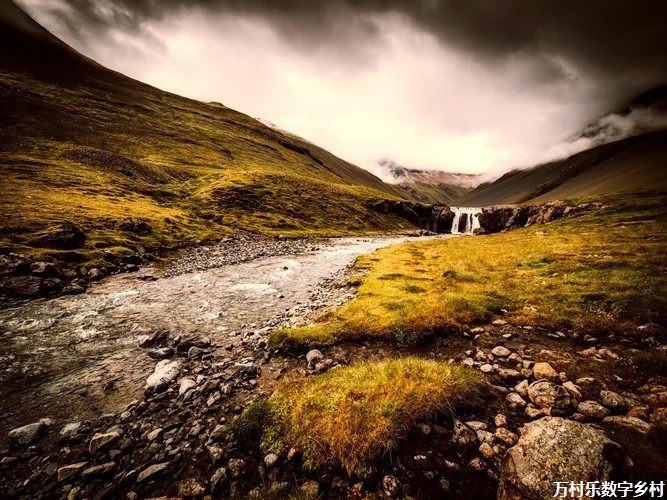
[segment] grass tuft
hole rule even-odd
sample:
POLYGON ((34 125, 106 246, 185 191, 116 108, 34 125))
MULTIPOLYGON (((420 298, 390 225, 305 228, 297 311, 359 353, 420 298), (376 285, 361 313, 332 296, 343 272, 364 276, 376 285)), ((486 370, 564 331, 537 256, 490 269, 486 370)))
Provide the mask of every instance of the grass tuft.
MULTIPOLYGON (((270 424, 264 428, 263 442, 276 453, 283 453, 292 446, 303 452, 304 468, 319 469, 329 465, 343 468, 350 474, 392 450, 411 432, 417 423, 433 419, 439 413, 450 412, 461 403, 477 403, 486 386, 484 378, 477 372, 457 365, 412 357, 406 357, 385 362, 357 364, 300 380, 287 380, 280 383, 274 395, 266 404, 270 405, 270 424)), ((255 409, 250 408, 238 419, 256 422, 255 409)))

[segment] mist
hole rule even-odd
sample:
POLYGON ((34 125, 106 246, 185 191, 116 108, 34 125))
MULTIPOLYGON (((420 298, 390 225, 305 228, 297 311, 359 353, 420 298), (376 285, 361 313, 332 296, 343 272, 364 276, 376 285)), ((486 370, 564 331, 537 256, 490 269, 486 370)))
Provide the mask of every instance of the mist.
POLYGON ((664 80, 667 71, 660 51, 665 47, 663 31, 653 16, 664 9, 660 3, 649 2, 656 12, 629 12, 621 3, 609 2, 604 25, 596 21, 596 11, 587 4, 575 12, 509 2, 502 8, 480 2, 454 8, 447 2, 416 3, 402 2, 331 2, 326 8, 306 2, 169 2, 169 6, 140 1, 24 0, 20 4, 50 31, 84 54, 113 69, 163 89, 204 101, 216 101, 299 135, 381 176, 377 163, 385 157, 407 167, 466 173, 484 173, 488 179, 515 167, 523 168, 558 158, 604 141, 615 140, 647 127, 665 127, 664 117, 652 117, 639 110, 625 116, 609 114, 640 92, 664 80), (633 37, 622 44, 622 39, 633 15, 648 20, 633 37), (602 116, 597 136, 572 137, 602 116))

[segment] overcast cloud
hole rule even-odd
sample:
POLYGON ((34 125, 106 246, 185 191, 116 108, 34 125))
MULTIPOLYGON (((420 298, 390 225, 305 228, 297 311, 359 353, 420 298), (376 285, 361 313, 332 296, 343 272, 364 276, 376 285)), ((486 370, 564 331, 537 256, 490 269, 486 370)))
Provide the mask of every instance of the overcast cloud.
POLYGON ((667 1, 506 1, 370 0, 317 2, 309 0, 178 0, 23 0, 19 2, 44 26, 78 50, 109 67, 166 90, 206 101, 217 101, 305 137, 344 158, 376 172, 376 162, 384 157, 409 167, 472 173, 487 172, 495 174, 512 167, 526 166, 577 150, 591 141, 562 145, 566 138, 647 88, 667 81, 667 36, 663 25, 667 15, 667 1))

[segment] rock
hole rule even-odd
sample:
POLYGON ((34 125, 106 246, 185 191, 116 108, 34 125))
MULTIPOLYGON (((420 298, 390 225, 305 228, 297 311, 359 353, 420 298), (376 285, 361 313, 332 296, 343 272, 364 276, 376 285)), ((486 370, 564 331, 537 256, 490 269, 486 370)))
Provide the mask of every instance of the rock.
POLYGON ((480 366, 480 371, 487 374, 493 373, 494 369, 492 365, 487 363, 484 364, 480 366))
POLYGON ((484 458, 488 459, 492 458, 495 454, 495 452, 492 446, 487 442, 483 442, 479 447, 479 451, 484 458))
POLYGON ((536 418, 544 415, 544 412, 540 409, 536 408, 531 404, 526 407, 525 412, 525 413, 529 418, 534 419, 536 418))
POLYGON ((228 463, 228 469, 230 472, 232 478, 237 478, 244 472, 246 464, 243 459, 239 459, 231 458, 228 463))
POLYGON ((57 472, 58 476, 58 482, 63 481, 76 474, 87 465, 88 462, 80 462, 72 464, 66 466, 60 467, 57 472))
POLYGON ((170 347, 162 347, 149 350, 148 353, 149 356, 154 359, 160 360, 172 357, 175 353, 174 349, 170 347))
POLYGON ((278 460, 278 456, 277 455, 272 453, 273 454, 269 454, 264 457, 264 463, 268 466, 266 467, 271 468, 273 467, 277 464, 278 460))
POLYGON ((112 432, 104 433, 98 433, 94 434, 89 443, 89 451, 92 453, 118 440, 121 436, 121 432, 117 430, 112 432))
POLYGON ((515 381, 521 379, 523 376, 518 370, 502 368, 498 370, 498 374, 503 380, 510 381, 515 381))
POLYGON ((151 478, 167 470, 171 465, 167 462, 162 462, 164 463, 159 463, 151 465, 143 470, 137 477, 137 482, 141 483, 142 482, 151 478))
POLYGON ((658 408, 651 414, 650 419, 651 423, 656 430, 661 433, 667 432, 667 408, 658 408))
POLYGON ((496 429, 495 436, 497 439, 504 443, 508 446, 513 446, 519 440, 518 436, 506 428, 501 427, 496 429))
POLYGON ((187 355, 188 359, 196 359, 202 356, 204 353, 203 349, 200 348, 196 346, 193 346, 189 348, 187 355))
POLYGON ((158 428, 148 433, 147 438, 146 436, 147 441, 151 442, 154 441, 162 434, 163 430, 162 428, 158 428))
POLYGON ((537 362, 533 367, 533 374, 536 380, 545 379, 555 382, 559 381, 559 375, 556 371, 549 363, 543 362, 537 362))
POLYGON ((465 422, 465 424, 474 431, 486 430, 489 426, 485 423, 480 421, 469 421, 465 422))
POLYGON ((603 423, 614 427, 632 431, 644 435, 648 434, 651 429, 651 425, 636 417, 620 416, 610 416, 603 419, 603 423))
POLYGON ((563 386, 568 392, 573 399, 580 400, 582 399, 582 395, 579 387, 578 387, 573 383, 571 381, 567 381, 562 384, 563 386))
POLYGON ((16 445, 23 446, 28 446, 36 442, 43 434, 47 426, 44 422, 41 421, 32 423, 12 430, 7 434, 10 442, 16 445))
POLYGON ((511 392, 505 397, 506 401, 510 403, 519 407, 523 407, 527 405, 526 401, 517 393, 515 392, 511 392))
POLYGON ((220 467, 215 471, 211 477, 211 493, 217 497, 220 495, 216 495, 219 491, 222 484, 227 477, 227 471, 226 467, 220 467))
POLYGON ((510 350, 503 346, 497 346, 495 347, 494 347, 492 351, 491 351, 493 355, 500 358, 504 358, 509 357, 512 353, 510 350))
POLYGON ((179 396, 181 396, 185 394, 191 389, 196 386, 196 382, 193 378, 185 377, 179 380, 179 396))
POLYGON ((299 490, 301 495, 303 496, 304 500, 315 500, 319 497, 320 491, 320 486, 318 482, 313 480, 311 480, 302 484, 299 490))
POLYGON ((521 437, 516 445, 508 450, 502 462, 497 500, 525 500, 554 498, 555 482, 575 482, 608 481, 614 469, 623 463, 620 448, 617 444, 611 441, 601 432, 583 424, 556 417, 546 417, 527 424, 521 429, 521 437))
POLYGON ((317 362, 321 361, 323 358, 323 353, 316 349, 313 349, 308 352, 306 356, 306 360, 309 368, 313 368, 317 362))
POLYGON ((70 250, 81 247, 85 243, 86 237, 84 233, 76 226, 72 224, 62 224, 60 228, 45 235, 39 238, 40 245, 50 248, 70 250))
POLYGON ((384 476, 382 483, 385 494, 390 497, 394 497, 398 495, 400 491, 401 487, 401 482, 396 477, 391 475, 384 476))
POLYGON ((99 269, 98 268, 94 268, 89 271, 87 275, 87 279, 92 282, 101 280, 101 279, 105 277, 105 273, 99 269))
POLYGON ((3 278, 0 284, 0 289, 9 295, 14 296, 17 298, 26 298, 24 299, 35 298, 41 296, 43 292, 43 279, 33 276, 17 276, 15 277, 11 277, 3 278))
POLYGON ((500 326, 507 325, 507 321, 501 319, 497 319, 492 322, 492 325, 496 326, 500 326))
POLYGON ((118 226, 121 231, 131 232, 143 236, 152 233, 152 228, 150 224, 144 221, 129 219, 129 218, 122 221, 118 226))
POLYGON ((116 470, 118 465, 112 461, 96 466, 94 466, 84 470, 82 473, 82 479, 87 480, 101 476, 107 474, 116 470))
POLYGON ((149 376, 146 382, 146 389, 158 392, 167 388, 170 383, 177 377, 180 371, 181 365, 179 361, 161 360, 156 364, 153 375, 149 376))
POLYGON ((608 390, 604 390, 600 392, 600 398, 603 405, 612 410, 619 411, 624 411, 627 409, 628 405, 626 398, 619 394, 608 390))
POLYGON ((64 438, 71 438, 77 435, 77 434, 82 427, 82 422, 72 422, 74 423, 69 423, 64 426, 63 427, 60 432, 60 436, 64 438))
POLYGON ((529 382, 526 378, 519 383, 515 386, 514 390, 520 395, 523 397, 527 397, 528 396, 528 392, 529 382))
POLYGON ((47 262, 34 262, 31 266, 31 274, 43 278, 63 278, 63 272, 59 265, 53 263, 47 262))
POLYGON ((577 406, 577 410, 582 414, 589 417, 597 419, 602 419, 609 415, 610 411, 608 409, 594 401, 589 400, 581 403, 577 406))
POLYGON ((451 439, 453 443, 457 446, 464 448, 469 447, 477 442, 477 437, 475 432, 469 427, 462 422, 455 419, 454 422, 454 431, 451 439))
POLYGON ((492 444, 494 441, 494 434, 485 430, 477 430, 476 433, 478 441, 481 443, 488 442, 486 443, 492 444))
POLYGON ((531 384, 528 389, 528 394, 532 402, 538 407, 543 409, 547 414, 559 416, 567 413, 570 409, 571 402, 569 393, 561 386, 547 380, 541 379, 531 384))
POLYGON ((501 413, 498 413, 494 418, 494 423, 496 427, 506 428, 508 424, 507 419, 505 415, 501 413))

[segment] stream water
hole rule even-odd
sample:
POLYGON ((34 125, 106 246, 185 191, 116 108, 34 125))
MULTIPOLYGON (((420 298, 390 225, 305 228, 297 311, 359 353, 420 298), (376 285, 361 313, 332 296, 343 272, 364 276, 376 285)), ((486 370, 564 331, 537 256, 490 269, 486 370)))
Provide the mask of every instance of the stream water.
POLYGON ((359 255, 409 238, 397 238, 350 238, 340 239, 309 253, 282 257, 273 257, 166 278, 150 279, 150 271, 112 276, 94 285, 84 294, 31 302, 20 306, 0 311, 0 439, 4 439, 9 429, 46 417, 74 421, 117 410, 141 394, 145 380, 156 363, 138 345, 142 337, 164 329, 175 335, 193 335, 210 338, 216 347, 228 345, 239 332, 260 329, 269 321, 295 306, 307 303, 314 290, 325 280, 346 267, 359 255))

